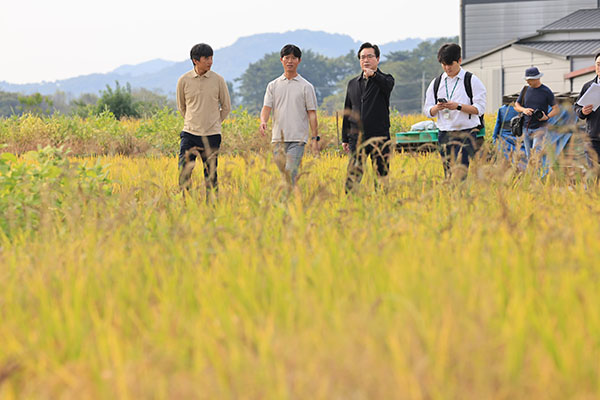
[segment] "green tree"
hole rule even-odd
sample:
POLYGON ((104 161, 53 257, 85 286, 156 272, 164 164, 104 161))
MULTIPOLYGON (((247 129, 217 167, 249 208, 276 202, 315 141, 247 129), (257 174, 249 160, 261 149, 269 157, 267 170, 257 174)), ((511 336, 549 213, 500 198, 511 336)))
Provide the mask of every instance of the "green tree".
MULTIPOLYGON (((360 69, 355 53, 351 51, 346 55, 336 58, 329 58, 316 53, 311 50, 303 50, 302 59, 297 71, 315 87, 318 103, 322 103, 324 99, 340 90, 338 82, 345 77, 351 74, 356 74, 360 69)), ((241 84, 238 92, 244 106, 252 113, 258 113, 262 107, 266 87, 268 83, 282 74, 283 70, 278 51, 265 55, 262 59, 250 65, 241 77, 237 79, 241 84)))
POLYGON ((63 91, 58 90, 51 96, 52 102, 52 113, 58 112, 64 115, 69 114, 71 108, 68 100, 70 95, 63 91))
POLYGON ((70 112, 71 114, 83 117, 96 113, 96 106, 99 100, 98 96, 92 93, 82 93, 77 99, 70 101, 70 112))
POLYGON ((96 107, 96 112, 100 113, 107 109, 112 112, 117 119, 120 119, 125 116, 128 117, 132 117, 136 118, 140 116, 137 106, 132 95, 131 88, 129 82, 125 87, 121 87, 118 81, 115 81, 116 85, 114 91, 108 84, 106 87, 107 89, 103 91, 96 107))
POLYGON ((0 117, 6 117, 17 114, 20 114, 20 108, 19 95, 16 93, 6 92, 0 91, 0 117))
POLYGON ((337 68, 337 80, 332 94, 326 97, 321 105, 321 109, 330 114, 334 113, 336 111, 342 111, 344 106, 344 102, 348 83, 351 79, 361 73, 360 65, 357 54, 354 50, 350 50, 346 55, 336 58, 331 61, 335 68, 337 68))
POLYGON ((337 68, 331 59, 316 53, 311 50, 304 50, 302 56, 302 60, 298 68, 298 72, 314 86, 318 102, 320 105, 324 98, 332 94, 335 89, 335 85, 338 79, 337 68))
POLYGON ((53 104, 52 99, 48 96, 44 96, 39 93, 35 93, 31 95, 24 95, 18 96, 18 100, 20 104, 20 109, 21 113, 44 114, 51 114, 53 104))
POLYGON ((236 107, 238 102, 238 96, 236 91, 235 90, 234 83, 230 81, 226 81, 230 97, 231 105, 232 105, 232 109, 236 107))
POLYGON ((133 102, 136 110, 140 116, 150 116, 163 109, 168 107, 174 110, 177 108, 174 100, 169 100, 167 96, 155 92, 144 88, 134 89, 132 93, 133 102))
POLYGON ((437 53, 440 47, 445 43, 458 43, 458 37, 444 37, 436 40, 430 40, 421 42, 415 49, 402 51, 392 52, 387 55, 385 61, 380 64, 382 70, 393 75, 395 79, 395 85, 390 98, 390 107, 402 113, 417 113, 422 111, 424 93, 432 79, 439 75, 442 71, 439 63, 437 60, 437 53))
POLYGON ((280 61, 278 52, 274 52, 265 55, 261 60, 250 64, 242 76, 236 79, 240 84, 238 93, 242 100, 242 103, 247 110, 252 113, 258 113, 262 107, 265 91, 267 84, 278 76, 282 74, 282 66, 280 61))

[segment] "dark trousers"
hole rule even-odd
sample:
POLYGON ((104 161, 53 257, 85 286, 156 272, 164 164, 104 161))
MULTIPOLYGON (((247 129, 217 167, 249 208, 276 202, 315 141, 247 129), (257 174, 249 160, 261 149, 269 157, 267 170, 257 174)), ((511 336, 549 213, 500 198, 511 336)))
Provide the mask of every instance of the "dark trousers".
POLYGON ((478 129, 470 129, 458 131, 439 131, 438 136, 438 145, 443 165, 445 177, 450 178, 452 166, 459 164, 463 166, 465 178, 470 163, 470 159, 475 155, 476 147, 476 136, 478 129))
POLYGON ((593 166, 599 166, 600 162, 600 137, 597 138, 595 137, 591 138, 590 139, 590 144, 588 154, 588 156, 593 166))
MULTIPOLYGON (((387 176, 389 171, 389 162, 391 146, 390 136, 373 137, 365 139, 359 144, 356 137, 350 137, 348 142, 351 154, 348 166, 345 188, 346 194, 355 188, 361 181, 364 171, 364 163, 366 158, 370 156, 372 165, 376 173, 378 178, 387 176)), ((375 183, 377 188, 377 179, 375 183)))
POLYGON ((189 189, 190 180, 192 171, 195 165, 195 161, 198 156, 202 159, 204 170, 205 183, 207 191, 211 190, 218 191, 218 177, 217 173, 218 159, 218 154, 221 142, 221 134, 205 136, 198 136, 182 131, 180 135, 179 170, 180 171, 179 182, 181 188, 189 189))

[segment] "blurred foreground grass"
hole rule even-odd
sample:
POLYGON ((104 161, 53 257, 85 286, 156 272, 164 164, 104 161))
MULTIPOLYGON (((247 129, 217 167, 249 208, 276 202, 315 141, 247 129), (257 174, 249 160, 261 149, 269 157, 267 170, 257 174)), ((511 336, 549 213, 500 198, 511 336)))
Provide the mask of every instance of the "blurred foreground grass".
POLYGON ((371 167, 355 196, 342 193, 347 159, 333 154, 305 158, 297 191, 289 193, 269 156, 247 154, 219 158, 220 201, 206 205, 200 188, 186 201, 176 189, 176 160, 172 157, 141 158, 107 157, 88 159, 88 163, 107 166, 112 190, 78 193, 75 185, 67 186, 76 194, 39 210, 37 226, 18 226, 0 239, 0 398, 269 399, 593 399, 600 397, 600 242, 598 186, 581 181, 568 181, 554 172, 543 182, 532 172, 519 175, 494 163, 475 163, 465 183, 444 182, 438 155, 396 154, 392 160, 391 179, 386 191, 374 193, 371 167))

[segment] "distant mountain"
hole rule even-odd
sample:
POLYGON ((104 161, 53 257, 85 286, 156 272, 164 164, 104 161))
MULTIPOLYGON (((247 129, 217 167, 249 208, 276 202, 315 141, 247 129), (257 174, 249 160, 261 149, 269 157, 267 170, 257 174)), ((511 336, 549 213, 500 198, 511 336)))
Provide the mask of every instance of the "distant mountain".
POLYGON ((176 63, 172 61, 167 61, 160 59, 153 60, 134 65, 124 65, 111 72, 122 75, 128 75, 134 77, 142 76, 148 74, 152 74, 171 66, 176 63))
MULTIPOLYGON (((60 90, 78 96, 83 93, 96 93, 105 89, 107 84, 113 86, 116 80, 123 86, 128 83, 134 88, 145 88, 173 96, 177 80, 182 74, 191 69, 192 65, 189 59, 179 62, 156 59, 134 65, 123 65, 106 74, 92 74, 51 82, 16 84, 0 81, 0 90, 10 92, 19 92, 27 94, 38 92, 45 95, 53 94, 60 90)), ((277 51, 286 44, 293 43, 304 49, 308 49, 328 57, 336 57, 346 54, 350 51, 356 51, 361 44, 347 35, 326 33, 321 31, 298 30, 282 33, 265 33, 240 38, 232 45, 215 50, 213 69, 230 82, 242 75, 250 64, 259 60, 267 53, 277 51)), ((414 49, 423 39, 410 38, 381 45, 382 59, 388 52, 414 49)))
POLYGON ((379 46, 383 59, 385 59, 385 55, 396 51, 407 50, 411 50, 417 47, 424 39, 412 38, 408 38, 406 39, 392 42, 379 46))

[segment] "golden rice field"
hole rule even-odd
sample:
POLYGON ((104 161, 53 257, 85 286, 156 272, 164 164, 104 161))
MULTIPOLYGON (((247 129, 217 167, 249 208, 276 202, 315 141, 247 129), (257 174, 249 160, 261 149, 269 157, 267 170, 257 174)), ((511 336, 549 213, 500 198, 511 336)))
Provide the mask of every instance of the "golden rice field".
MULTIPOLYGON (((297 189, 290 192, 267 151, 223 155, 219 160, 219 201, 205 203, 200 168, 195 171, 197 189, 185 199, 177 189, 177 162, 175 156, 129 157, 114 155, 71 159, 68 165, 24 158, 0 162, 6 188, 20 166, 48 162, 47 184, 20 183, 0 194, 5 206, 5 229, 0 231, 0 399, 595 399, 600 398, 600 200, 598 184, 582 178, 569 178, 558 169, 542 180, 534 170, 521 173, 494 161, 477 160, 464 183, 444 181, 438 154, 394 154, 389 182, 384 190, 374 191, 370 166, 358 192, 347 197, 343 190, 347 158, 334 152, 305 156, 297 189), (82 162, 88 167, 70 173, 82 162)), ((37 169, 27 179, 44 175, 37 169)))

